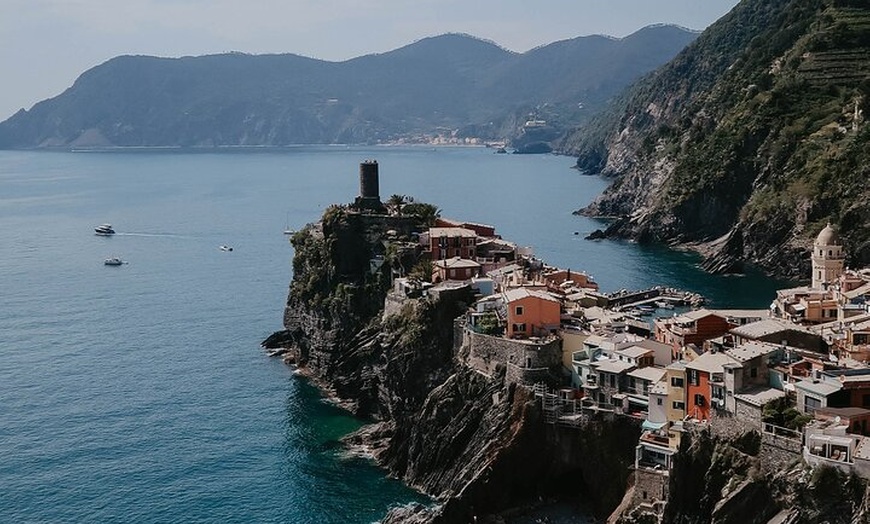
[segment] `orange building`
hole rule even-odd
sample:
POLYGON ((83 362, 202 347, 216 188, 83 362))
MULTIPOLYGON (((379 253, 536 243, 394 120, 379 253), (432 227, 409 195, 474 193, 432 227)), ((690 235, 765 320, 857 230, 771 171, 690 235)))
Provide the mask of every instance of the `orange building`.
POLYGON ((685 407, 687 416, 700 420, 710 420, 711 408, 714 403, 723 408, 725 399, 725 372, 726 366, 739 366, 736 360, 724 353, 718 352, 709 352, 701 355, 692 361, 685 364, 686 374, 686 402, 685 407))
POLYGON ((544 292, 522 288, 514 288, 503 293, 503 297, 507 310, 507 325, 506 334, 508 338, 522 338, 530 336, 545 336, 556 332, 560 328, 561 316, 561 304, 559 300, 544 292))

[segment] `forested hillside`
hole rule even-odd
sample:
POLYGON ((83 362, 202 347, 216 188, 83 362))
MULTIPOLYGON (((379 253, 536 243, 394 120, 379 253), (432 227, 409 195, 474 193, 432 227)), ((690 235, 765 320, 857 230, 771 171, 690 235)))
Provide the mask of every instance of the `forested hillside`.
POLYGON ((672 61, 629 89, 605 112, 566 138, 561 149, 578 156, 578 168, 615 178, 608 191, 582 212, 592 215, 619 217, 607 230, 607 235, 678 244, 691 244, 707 254, 707 268, 717 271, 740 271, 747 260, 779 276, 804 277, 808 274, 808 246, 829 220, 837 226, 845 239, 850 265, 870 264, 870 185, 868 181, 870 130, 865 122, 870 102, 870 4, 857 0, 744 0, 672 61))

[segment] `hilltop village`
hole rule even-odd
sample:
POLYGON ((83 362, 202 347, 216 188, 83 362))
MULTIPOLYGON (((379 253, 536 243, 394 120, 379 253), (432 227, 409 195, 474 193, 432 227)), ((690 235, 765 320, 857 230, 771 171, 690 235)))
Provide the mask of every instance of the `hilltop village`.
MULTIPOLYGON (((383 305, 383 319, 402 313, 410 301, 474 297, 453 323, 452 354, 453 362, 489 379, 502 373, 506 382, 531 391, 541 406, 544 423, 582 431, 592 422, 617 418, 635 420, 640 429, 628 491, 617 512, 661 520, 673 486, 669 478, 685 434, 701 432, 730 436, 754 432, 760 435, 761 462, 774 469, 801 459, 810 466, 826 465, 870 479, 870 269, 846 269, 844 249, 836 231, 829 225, 818 234, 813 247, 811 285, 778 291, 767 310, 705 309, 697 295, 665 288, 604 294, 589 275, 575 269, 550 267, 530 251, 498 236, 492 225, 444 219, 434 214, 426 218, 430 227, 415 228, 403 198, 382 204, 378 191, 378 163, 368 160, 360 165, 360 196, 342 212, 362 217, 383 235, 383 253, 374 253, 368 265, 374 274, 389 266, 390 284, 383 305), (405 267, 402 254, 414 253, 414 267, 405 267)), ((298 346, 285 357, 303 365, 307 358, 298 346)))

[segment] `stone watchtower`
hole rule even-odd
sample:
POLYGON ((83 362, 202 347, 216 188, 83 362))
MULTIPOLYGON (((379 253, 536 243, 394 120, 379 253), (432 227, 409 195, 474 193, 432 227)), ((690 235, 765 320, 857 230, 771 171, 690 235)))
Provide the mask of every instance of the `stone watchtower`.
POLYGON ((356 198, 354 206, 361 210, 367 210, 377 212, 385 212, 385 208, 380 199, 379 192, 379 179, 378 164, 376 160, 367 160, 360 163, 359 174, 360 195, 356 198))
POLYGON ((814 243, 812 254, 812 288, 820 289, 836 281, 843 272, 844 266, 844 258, 843 248, 839 236, 829 223, 819 234, 814 243))

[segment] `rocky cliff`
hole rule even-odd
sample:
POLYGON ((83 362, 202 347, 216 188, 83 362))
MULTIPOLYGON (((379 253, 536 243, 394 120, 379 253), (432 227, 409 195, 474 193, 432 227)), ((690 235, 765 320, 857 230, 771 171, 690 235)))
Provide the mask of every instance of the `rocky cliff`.
MULTIPOLYGON (((830 467, 810 468, 803 463, 797 454, 777 453, 777 449, 765 445, 757 431, 729 437, 715 436, 706 430, 686 435, 672 468, 669 488, 670 498, 662 518, 663 524, 765 524, 771 522, 786 522, 792 524, 808 524, 818 522, 855 524, 870 522, 870 490, 866 481, 855 475, 848 475, 830 467)), ((623 524, 646 522, 643 517, 625 516, 619 521, 623 524)))
POLYGON ((612 186, 582 213, 615 218, 606 235, 694 246, 707 256, 707 269, 724 272, 740 271, 747 261, 779 276, 805 278, 809 268, 808 250, 814 237, 830 221, 839 226, 852 267, 870 263, 870 186, 867 182, 870 153, 870 127, 865 124, 870 101, 870 8, 866 2, 855 0, 744 0, 668 64, 628 90, 607 112, 566 139, 559 149, 578 156, 578 168, 614 178, 612 186))
POLYGON ((639 430, 638 423, 628 420, 597 421, 582 431, 543 424, 540 404, 529 389, 506 381, 503 368, 489 377, 467 367, 456 358, 454 319, 464 312, 471 300, 468 288, 402 300, 387 316, 382 311, 392 269, 414 267, 419 253, 405 239, 419 224, 397 218, 360 214, 338 206, 329 209, 319 224, 308 226, 294 236, 294 273, 284 317, 286 329, 267 339, 266 346, 286 346, 289 355, 309 376, 359 416, 370 418, 372 424, 348 439, 350 444, 368 447, 383 466, 410 485, 434 497, 436 506, 396 509, 386 518, 388 522, 465 522, 515 508, 558 499, 586 504, 593 511, 605 517, 619 502, 624 491, 639 430))

